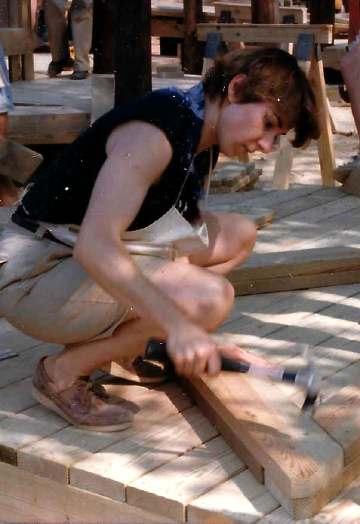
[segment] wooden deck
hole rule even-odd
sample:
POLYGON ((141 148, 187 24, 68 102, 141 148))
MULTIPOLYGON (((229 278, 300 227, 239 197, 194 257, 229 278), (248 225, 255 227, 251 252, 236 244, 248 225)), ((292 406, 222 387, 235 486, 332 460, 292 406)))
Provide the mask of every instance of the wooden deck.
MULTIPOLYGON (((13 83, 12 88, 15 106, 14 110, 10 112, 9 123, 9 137, 22 144, 66 144, 72 142, 78 135, 89 127, 91 118, 91 104, 92 78, 91 74, 86 80, 76 82, 70 80, 70 74, 65 72, 58 78, 49 78, 43 73, 35 81, 25 81, 13 83)), ((200 77, 195 75, 187 75, 183 78, 171 79, 172 80, 159 78, 154 73, 153 80, 153 89, 172 85, 176 85, 183 89, 187 89, 199 81, 200 77)), ((154 67, 163 61, 159 58, 153 61, 154 67)))
POLYGON ((245 445, 235 453, 227 443, 233 440, 213 426, 178 383, 172 382, 153 388, 123 384, 105 377, 101 378, 111 392, 132 402, 137 412, 134 425, 126 431, 106 435, 80 431, 38 404, 31 396, 31 377, 38 359, 59 350, 57 345, 41 343, 18 332, 4 320, 0 320, 1 348, 9 348, 19 353, 18 357, 0 362, 0 522, 106 523, 177 522, 227 524, 231 523, 290 524, 296 521, 308 524, 358 524, 360 520, 359 404, 358 379, 360 367, 360 268, 358 253, 360 246, 360 199, 344 194, 340 189, 304 186, 287 191, 256 190, 210 197, 210 209, 245 210, 250 217, 260 208, 274 211, 277 215, 272 223, 258 232, 258 242, 254 253, 242 268, 233 273, 238 294, 233 312, 218 332, 224 337, 275 362, 298 365, 303 362, 302 352, 305 348, 321 368, 323 376, 322 402, 313 419, 299 411, 305 393, 289 386, 272 385, 249 378, 222 375, 211 384, 205 380, 203 384, 219 395, 230 391, 237 422, 235 437, 245 445), (303 509, 310 507, 318 516, 305 520, 303 509))

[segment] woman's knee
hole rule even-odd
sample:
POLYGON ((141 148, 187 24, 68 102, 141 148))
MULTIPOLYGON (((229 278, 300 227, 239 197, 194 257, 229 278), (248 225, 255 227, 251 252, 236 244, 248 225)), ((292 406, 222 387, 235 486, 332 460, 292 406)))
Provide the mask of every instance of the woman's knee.
POLYGON ((244 260, 249 256, 253 249, 257 238, 257 229, 254 222, 246 217, 234 214, 232 217, 231 225, 229 229, 228 244, 228 252, 232 259, 240 258, 244 260))
POLYGON ((216 329, 228 316, 233 306, 234 300, 234 289, 230 282, 224 277, 220 275, 213 274, 208 278, 198 284, 200 284, 196 293, 194 293, 193 299, 192 314, 193 318, 207 329, 212 330, 216 329))

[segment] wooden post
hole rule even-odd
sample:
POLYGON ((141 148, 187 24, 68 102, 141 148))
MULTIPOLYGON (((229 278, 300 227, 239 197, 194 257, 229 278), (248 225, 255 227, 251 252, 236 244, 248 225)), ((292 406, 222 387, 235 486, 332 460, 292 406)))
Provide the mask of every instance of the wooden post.
POLYGON ((151 67, 151 0, 123 0, 116 2, 117 6, 117 22, 115 56, 115 105, 117 105, 137 97, 141 97, 152 90, 151 67))
POLYGON ((196 32, 197 26, 202 20, 202 0, 184 0, 184 49, 183 66, 186 73, 191 74, 201 74, 204 48, 202 44, 197 41, 196 32))
POLYGON ((108 0, 105 2, 102 0, 94 0, 93 11, 94 9, 93 24, 93 54, 94 58, 93 73, 96 74, 114 74, 115 68, 115 37, 117 29, 116 23, 117 17, 117 0, 108 0))
POLYGON ((309 0, 310 24, 334 24, 335 20, 335 0, 309 0))
POLYGON ((279 24, 279 17, 278 0, 252 0, 251 4, 252 10, 252 24, 266 23, 271 24, 279 24))

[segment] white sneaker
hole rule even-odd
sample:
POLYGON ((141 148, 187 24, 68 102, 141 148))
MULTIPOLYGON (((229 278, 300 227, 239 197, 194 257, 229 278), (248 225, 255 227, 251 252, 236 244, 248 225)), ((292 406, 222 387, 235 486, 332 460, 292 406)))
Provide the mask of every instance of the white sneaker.
POLYGON ((354 169, 360 167, 360 150, 358 154, 353 156, 351 161, 340 166, 334 171, 333 178, 342 184, 354 169))

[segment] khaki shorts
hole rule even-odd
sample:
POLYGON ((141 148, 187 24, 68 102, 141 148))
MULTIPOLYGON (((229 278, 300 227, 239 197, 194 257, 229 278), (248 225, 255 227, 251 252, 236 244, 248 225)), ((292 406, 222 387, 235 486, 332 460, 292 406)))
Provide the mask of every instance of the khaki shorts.
MULTIPOLYGON (((42 341, 61 344, 67 344, 79 342, 110 334, 114 328, 122 322, 127 314, 129 308, 124 304, 120 304, 93 281, 82 267, 72 257, 72 248, 46 239, 39 239, 32 233, 10 222, 0 237, 0 258, 6 257, 8 261, 0 266, 0 314, 19 330, 42 341)), ((133 255, 132 258, 144 275, 149 276, 164 263, 164 259, 145 255, 133 255)))

